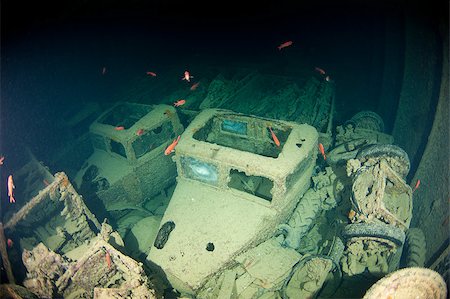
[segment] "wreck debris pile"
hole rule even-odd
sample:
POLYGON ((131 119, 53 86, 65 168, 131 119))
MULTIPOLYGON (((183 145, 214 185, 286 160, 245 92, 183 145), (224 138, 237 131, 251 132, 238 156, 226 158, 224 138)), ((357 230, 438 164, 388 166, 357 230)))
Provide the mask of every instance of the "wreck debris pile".
POLYGON ((355 158, 361 148, 374 144, 393 144, 393 137, 387 134, 383 133, 382 129, 384 125, 380 117, 374 113, 369 111, 363 111, 357 114, 344 124, 336 127, 335 145, 328 155, 328 163, 331 165, 341 165, 346 164, 347 160, 355 158))
POLYGON ((9 216, 5 226, 6 234, 14 237, 17 245, 10 250, 22 251, 22 261, 27 271, 23 285, 41 298, 80 298, 94 298, 94 289, 98 287, 111 289, 97 291, 95 296, 102 298, 118 296, 126 291, 132 297, 136 296, 140 298, 155 298, 154 293, 149 287, 149 283, 141 264, 140 264, 116 250, 111 244, 123 248, 123 242, 118 234, 106 223, 100 224, 86 206, 82 198, 75 190, 64 172, 56 173, 54 177, 43 179, 38 175, 49 172, 43 165, 32 158, 25 166, 28 172, 20 170, 18 177, 25 187, 21 197, 25 203, 20 210, 9 216), (27 194, 36 194, 31 199, 27 200, 23 196, 27 194))
POLYGON ((343 272, 350 276, 361 274, 366 270, 378 277, 398 268, 405 238, 405 233, 409 227, 412 216, 412 191, 403 179, 409 170, 409 160, 407 154, 401 149, 393 145, 371 145, 360 150, 354 159, 350 159, 347 164, 347 174, 353 178, 351 202, 354 209, 350 224, 344 229, 344 236, 347 240, 347 247, 342 260, 343 272))
POLYGON ((54 298, 56 294, 54 290, 55 286, 54 284, 57 279, 61 277, 67 268, 69 263, 58 254, 50 250, 42 243, 40 243, 30 251, 24 249, 22 256, 23 262, 28 271, 27 276, 23 283, 25 287, 41 298, 54 298))
MULTIPOLYGON (((290 298, 314 296, 317 291, 332 296, 337 289, 331 285, 338 286, 342 280, 344 286, 352 281, 352 277, 363 276, 372 279, 381 277, 397 269, 402 265, 423 266, 425 250, 424 236, 418 228, 409 229, 412 216, 412 191, 404 179, 409 172, 410 164, 408 156, 404 150, 394 145, 392 136, 383 133, 384 126, 380 117, 371 111, 361 111, 342 126, 338 126, 334 147, 329 153, 327 163, 332 167, 325 167, 321 173, 320 168, 312 178, 312 185, 302 198, 288 223, 278 227, 285 237, 280 244, 294 249, 302 255, 298 267, 286 281, 285 286, 281 289, 283 298, 290 298), (309 273, 306 264, 312 260, 321 259, 334 260, 333 267, 324 270, 323 275, 328 276, 328 283, 324 286, 313 272, 309 273), (325 228, 322 223, 328 223, 325 228), (343 212, 347 217, 342 217, 343 212)), ((338 296, 348 296, 341 292, 338 296)))
MULTIPOLYGON (((41 243, 30 251, 24 250, 22 258, 28 273, 24 285, 30 290, 41 298, 53 298, 57 297, 72 298, 78 297, 91 298, 118 298, 124 294, 133 298, 156 298, 154 291, 150 289, 150 283, 145 275, 142 265, 118 251, 102 238, 109 238, 107 231, 102 233, 88 243, 65 255, 60 255, 48 249, 45 245, 41 243)), ((104 225, 104 230, 108 226, 104 225)))
POLYGON ((22 232, 33 231, 32 237, 28 236, 22 240, 24 242, 23 246, 28 248, 41 242, 53 250, 59 250, 66 252, 80 245, 96 235, 96 230, 100 230, 100 225, 95 217, 86 207, 81 197, 75 190, 65 174, 61 172, 56 174, 52 183, 34 197, 28 202, 6 222, 5 229, 18 232, 19 236, 22 232), (51 221, 42 221, 47 218, 51 221))

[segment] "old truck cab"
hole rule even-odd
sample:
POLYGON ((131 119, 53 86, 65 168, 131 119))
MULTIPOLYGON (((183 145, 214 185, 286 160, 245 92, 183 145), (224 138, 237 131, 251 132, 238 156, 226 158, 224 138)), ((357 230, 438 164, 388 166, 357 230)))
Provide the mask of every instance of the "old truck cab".
POLYGON ((160 229, 147 258, 150 263, 162 270, 174 288, 181 292, 194 295, 212 276, 232 265, 234 257, 266 240, 274 234, 278 225, 287 221, 303 194, 309 187, 312 174, 316 161, 318 134, 315 128, 309 125, 256 117, 218 109, 205 109, 193 120, 183 134, 176 148, 177 184, 170 202, 161 222, 160 229))
POLYGON ((169 157, 164 155, 164 149, 177 136, 182 133, 183 129, 174 107, 166 105, 149 105, 124 102, 120 102, 99 116, 90 126, 90 136, 94 151, 84 164, 82 169, 76 174, 75 181, 83 194, 95 194, 103 203, 107 211, 116 204, 125 202, 138 205, 147 198, 159 192, 175 181, 176 173, 175 163, 169 157))

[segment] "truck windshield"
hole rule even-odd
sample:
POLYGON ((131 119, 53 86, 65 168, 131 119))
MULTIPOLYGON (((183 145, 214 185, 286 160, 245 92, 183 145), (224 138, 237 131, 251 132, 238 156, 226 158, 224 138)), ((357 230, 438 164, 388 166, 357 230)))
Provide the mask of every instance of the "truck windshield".
POLYGON ((126 130, 132 126, 139 120, 146 115, 153 109, 151 106, 137 104, 125 103, 117 106, 99 120, 99 122, 105 124, 115 126, 123 126, 126 130))
POLYGON ((217 144, 223 146, 264 156, 276 158, 280 153, 292 129, 289 126, 263 119, 252 117, 248 117, 240 115, 229 114, 225 115, 219 115, 212 118, 206 122, 204 126, 193 135, 193 139, 217 144))

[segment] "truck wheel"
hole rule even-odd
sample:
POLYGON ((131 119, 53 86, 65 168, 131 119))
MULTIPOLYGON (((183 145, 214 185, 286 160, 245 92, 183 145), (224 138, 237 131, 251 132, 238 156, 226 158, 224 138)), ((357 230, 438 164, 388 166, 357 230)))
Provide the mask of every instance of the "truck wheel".
POLYGON ((425 236, 421 229, 417 228, 412 228, 407 231, 406 235, 405 248, 403 253, 402 264, 406 267, 424 267, 425 262, 426 246, 425 236))
POLYGON ((406 177, 410 169, 410 161, 408 155, 404 150, 399 147, 395 145, 387 144, 376 144, 365 147, 360 150, 356 156, 357 159, 362 160, 370 158, 393 158, 393 161, 389 161, 389 159, 386 159, 390 167, 402 177, 406 177))
POLYGON ((354 224, 350 224, 345 227, 343 231, 343 235, 345 238, 362 237, 375 237, 385 239, 393 242, 399 246, 403 245, 405 238, 405 233, 399 228, 387 224, 363 223, 356 223, 354 224))
POLYGON ((382 119, 377 113, 370 111, 361 111, 357 113, 346 123, 350 123, 353 124, 355 128, 359 128, 371 130, 373 131, 384 132, 384 123, 382 119))

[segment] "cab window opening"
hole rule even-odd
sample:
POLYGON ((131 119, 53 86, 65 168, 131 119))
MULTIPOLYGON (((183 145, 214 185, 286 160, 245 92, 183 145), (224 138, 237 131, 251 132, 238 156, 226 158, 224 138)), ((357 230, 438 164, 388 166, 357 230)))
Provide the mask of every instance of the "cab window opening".
POLYGON ((246 175, 245 172, 242 172, 236 169, 230 169, 230 180, 228 184, 228 187, 251 194, 266 200, 270 202, 272 201, 272 195, 271 191, 273 187, 273 181, 268 178, 260 176, 250 175, 246 175))

